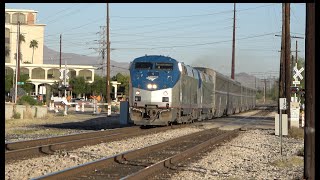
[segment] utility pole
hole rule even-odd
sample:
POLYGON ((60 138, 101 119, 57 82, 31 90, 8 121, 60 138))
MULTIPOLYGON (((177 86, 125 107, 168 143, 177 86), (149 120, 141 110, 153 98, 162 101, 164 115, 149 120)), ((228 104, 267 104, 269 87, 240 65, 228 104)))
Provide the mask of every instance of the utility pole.
POLYGON ((108 110, 111 105, 110 92, 110 49, 109 32, 109 3, 107 3, 107 87, 106 92, 107 96, 108 110))
MULTIPOLYGON (((284 85, 285 77, 285 73, 284 59, 285 61, 284 55, 285 43, 284 39, 285 35, 285 3, 282 3, 282 28, 281 43, 281 47, 280 64, 279 82, 279 98, 283 98, 284 96, 284 91, 285 83, 284 85)), ((278 103, 278 114, 280 114, 280 109, 279 100, 278 103)))
POLYGON ((235 28, 236 18, 235 14, 236 8, 236 3, 234 3, 234 11, 233 26, 233 37, 232 52, 232 67, 231 74, 231 78, 234 79, 235 63, 235 28))
POLYGON ((291 67, 290 71, 291 75, 294 74, 294 70, 293 68, 295 65, 294 61, 295 63, 294 56, 293 54, 291 57, 291 67))
MULTIPOLYGON (((103 76, 104 70, 103 72, 104 68, 103 67, 105 62, 106 46, 106 26, 100 26, 100 37, 99 48, 98 50, 101 55, 101 68, 102 68, 101 72, 101 76, 103 76)), ((107 75, 107 71, 106 69, 106 73, 107 75)))
POLYGON ((298 50, 297 39, 296 41, 296 65, 298 63, 298 59, 297 61, 298 58, 297 59, 298 56, 298 50))
MULTIPOLYGON (((107 72, 107 71, 105 67, 106 62, 105 61, 106 58, 105 57, 107 47, 106 46, 106 26, 100 26, 100 31, 96 34, 99 34, 99 40, 94 40, 98 42, 99 46, 98 48, 90 48, 88 49, 93 49, 99 53, 100 56, 101 54, 101 63, 99 62, 101 66, 100 65, 97 69, 101 70, 101 77, 104 77, 104 71, 106 76, 107 72)), ((100 89, 100 96, 103 97, 102 94, 103 89, 100 89)))
MULTIPOLYGON (((61 57, 62 51, 61 50, 62 44, 61 40, 62 36, 60 33, 60 56, 59 60, 60 58, 59 69, 61 72, 61 64, 62 58, 61 57)), ((61 86, 62 82, 61 84, 61 79, 59 82, 59 86, 61 86)), ((61 94, 59 90, 59 97, 61 97, 61 94)))
POLYGON ((18 64, 17 79, 18 83, 20 80, 20 63, 21 59, 20 54, 21 54, 20 39, 20 20, 18 23, 18 56, 17 54, 18 58, 18 64))
POLYGON ((315 45, 315 3, 306 3, 306 30, 305 53, 305 70, 306 68, 305 75, 306 73, 305 82, 305 117, 304 138, 304 179, 315 180, 315 133, 315 111, 316 113, 315 104, 315 45))
POLYGON ((61 70, 61 43, 62 45, 61 41, 61 37, 62 35, 60 33, 60 60, 59 67, 61 70))
POLYGON ((291 70, 290 65, 291 55, 290 28, 290 3, 285 3, 285 93, 287 104, 287 106, 286 113, 289 120, 291 116, 290 111, 291 92, 290 90, 291 82, 291 70))
POLYGON ((20 35, 20 22, 18 22, 17 27, 17 45, 16 49, 17 49, 16 57, 16 61, 15 78, 14 95, 14 101, 13 101, 16 105, 17 99, 17 95, 18 87, 17 83, 18 85, 19 78, 20 72, 19 74, 20 68, 19 57, 20 51, 19 51, 20 35))
POLYGON ((267 95, 266 91, 267 85, 266 87, 267 82, 270 82, 270 80, 268 80, 265 78, 260 80, 263 81, 264 85, 264 104, 266 100, 266 93, 267 95))
POLYGON ((264 102, 265 104, 266 94, 266 79, 264 79, 264 102))

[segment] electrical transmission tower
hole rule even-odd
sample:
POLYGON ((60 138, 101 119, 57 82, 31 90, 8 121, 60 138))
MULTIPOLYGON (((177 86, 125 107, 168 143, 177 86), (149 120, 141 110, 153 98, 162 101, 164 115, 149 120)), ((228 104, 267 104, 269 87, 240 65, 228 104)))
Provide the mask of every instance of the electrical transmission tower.
POLYGON ((99 34, 99 40, 94 40, 98 42, 99 47, 97 48, 89 48, 97 51, 95 52, 98 52, 100 57, 101 57, 100 61, 97 63, 99 63, 99 67, 97 69, 101 70, 101 76, 103 77, 105 70, 105 66, 103 66, 107 63, 105 61, 106 53, 106 26, 100 26, 100 31, 96 34, 99 34))
MULTIPOLYGON (((98 42, 98 48, 89 48, 94 50, 99 53, 99 55, 101 58, 98 63, 99 65, 97 69, 100 70, 101 70, 101 77, 102 77, 107 74, 103 72, 106 72, 105 64, 106 64, 106 31, 106 26, 100 26, 100 31, 96 33, 99 34, 99 40, 94 40, 98 42)), ((102 88, 101 91, 100 95, 102 98, 102 88)))

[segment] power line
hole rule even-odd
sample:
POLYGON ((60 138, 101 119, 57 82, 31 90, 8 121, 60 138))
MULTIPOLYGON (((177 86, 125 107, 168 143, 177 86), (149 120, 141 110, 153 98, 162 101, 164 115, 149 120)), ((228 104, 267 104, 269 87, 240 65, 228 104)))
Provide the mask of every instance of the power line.
MULTIPOLYGON (((155 17, 149 16, 137 17, 129 16, 131 17, 125 16, 112 16, 112 18, 157 18, 155 19, 162 18, 186 18, 193 17, 208 16, 220 14, 233 13, 233 10, 226 10, 228 11, 223 11, 210 13, 200 14, 191 15, 175 16, 153 16, 155 17)), ((259 6, 251 8, 249 8, 238 10, 240 13, 240 11, 244 11, 251 10, 264 7, 275 5, 275 3, 272 4, 259 6)))
MULTIPOLYGON (((193 44, 183 45, 167 46, 158 47, 140 48, 114 48, 117 49, 151 49, 168 48, 174 48, 183 47, 198 46, 207 45, 223 43, 233 41, 231 40, 222 40, 224 41, 219 41, 204 43, 193 44)), ((241 38, 236 39, 239 40, 241 40, 260 37, 271 35, 273 35, 279 32, 272 32, 274 33, 269 33, 258 35, 254 35, 241 38)))
MULTIPOLYGON (((137 28, 142 28, 151 27, 164 24, 172 23, 180 21, 181 20, 174 20, 176 21, 171 21, 163 23, 159 23, 150 25, 145 25, 133 27, 129 27, 120 29, 113 29, 113 31, 129 30, 131 30, 137 28)), ((223 18, 225 19, 220 19, 216 21, 210 22, 211 23, 216 23, 221 21, 226 22, 228 21, 226 20, 232 20, 232 18, 223 18)), ((196 23, 198 24, 183 25, 182 27, 188 26, 189 27, 196 26, 204 24, 205 23, 196 23)), ((167 28, 164 30, 169 29, 170 31, 170 28, 167 28)), ((164 31, 160 29, 159 31, 164 31)))
POLYGON ((72 4, 76 4, 71 7, 64 8, 64 9, 58 12, 51 14, 48 16, 46 16, 46 17, 39 20, 38 21, 38 22, 41 21, 45 20, 46 18, 46 20, 55 16, 63 12, 67 11, 76 6, 80 5, 80 3, 74 3, 72 4))

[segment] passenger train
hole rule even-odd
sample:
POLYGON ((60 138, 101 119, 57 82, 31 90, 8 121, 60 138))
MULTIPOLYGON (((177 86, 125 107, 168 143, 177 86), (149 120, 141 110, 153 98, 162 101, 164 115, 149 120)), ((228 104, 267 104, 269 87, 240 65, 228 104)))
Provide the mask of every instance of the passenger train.
POLYGON ((255 104, 256 90, 242 85, 238 82, 231 79, 219 73, 212 69, 203 67, 192 67, 169 57, 158 55, 146 55, 133 60, 130 65, 130 83, 129 94, 130 117, 134 124, 143 126, 152 125, 169 125, 173 123, 188 123, 238 113, 254 108, 255 104))

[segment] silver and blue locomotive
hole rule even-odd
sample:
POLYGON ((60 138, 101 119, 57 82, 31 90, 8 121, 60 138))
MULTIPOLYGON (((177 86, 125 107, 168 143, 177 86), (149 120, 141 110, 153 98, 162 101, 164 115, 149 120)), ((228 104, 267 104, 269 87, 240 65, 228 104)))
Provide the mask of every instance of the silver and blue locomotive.
POLYGON ((137 125, 168 125, 172 123, 187 123, 236 113, 253 108, 255 105, 255 90, 243 86, 238 82, 234 81, 211 69, 199 67, 194 68, 176 60, 170 57, 155 55, 146 55, 133 60, 130 65, 130 94, 129 98, 130 110, 130 119, 137 125))

